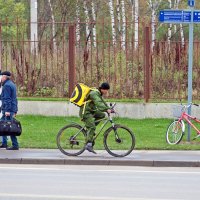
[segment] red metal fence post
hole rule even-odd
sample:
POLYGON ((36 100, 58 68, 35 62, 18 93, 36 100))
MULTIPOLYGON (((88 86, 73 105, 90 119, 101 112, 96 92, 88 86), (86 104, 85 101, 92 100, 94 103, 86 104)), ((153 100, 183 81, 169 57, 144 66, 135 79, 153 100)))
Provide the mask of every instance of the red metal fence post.
POLYGON ((68 93, 69 97, 70 97, 73 91, 75 84, 75 72, 76 74, 75 69, 75 25, 70 25, 69 28, 69 60, 68 58, 69 65, 69 69, 68 67, 69 71, 69 95, 68 93))
POLYGON ((145 27, 144 34, 144 94, 145 102, 148 102, 150 98, 150 89, 151 81, 150 78, 151 80, 150 72, 151 74, 150 65, 150 29, 149 27, 145 27))

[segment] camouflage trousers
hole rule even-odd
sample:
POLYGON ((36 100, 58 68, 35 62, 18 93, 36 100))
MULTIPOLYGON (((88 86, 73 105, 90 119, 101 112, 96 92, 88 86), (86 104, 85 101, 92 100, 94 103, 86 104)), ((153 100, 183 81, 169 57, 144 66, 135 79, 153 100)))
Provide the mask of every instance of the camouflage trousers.
POLYGON ((83 118, 83 122, 85 123, 87 129, 87 133, 86 142, 93 142, 93 139, 95 134, 96 126, 100 123, 98 122, 94 122, 97 120, 101 119, 105 117, 105 113, 98 111, 94 111, 96 112, 84 114, 83 118))

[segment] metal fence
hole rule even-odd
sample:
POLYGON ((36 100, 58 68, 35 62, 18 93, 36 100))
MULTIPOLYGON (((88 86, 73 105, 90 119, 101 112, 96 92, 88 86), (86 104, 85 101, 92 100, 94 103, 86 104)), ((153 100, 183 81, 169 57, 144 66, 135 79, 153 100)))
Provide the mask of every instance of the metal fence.
MULTIPOLYGON (((151 93, 151 99, 176 99, 178 100, 187 98, 188 90, 188 47, 189 43, 187 40, 183 46, 181 42, 170 42, 170 46, 168 42, 158 41, 160 42, 156 42, 156 45, 151 57, 151 69, 152 67, 151 75, 152 79, 151 84, 152 84, 151 93)), ((200 42, 195 40, 194 45, 194 53, 193 58, 194 56, 193 67, 193 99, 198 100, 200 96, 199 93, 199 86, 200 82, 199 78, 200 74, 200 42)))
MULTIPOLYGON (((17 84, 19 92, 19 96, 38 96, 61 97, 68 97, 76 82, 83 82, 90 86, 97 86, 103 81, 108 81, 111 86, 110 97, 119 98, 133 98, 149 100, 150 99, 183 99, 187 98, 187 71, 188 65, 187 57, 188 41, 183 45, 179 42, 155 41, 153 49, 150 35, 151 31, 144 22, 139 23, 139 28, 140 32, 138 41, 134 41, 134 33, 131 22, 126 22, 126 30, 125 41, 122 40, 121 34, 117 34, 114 43, 108 24, 103 21, 95 25, 98 31, 94 36, 93 23, 81 23, 77 24, 62 22, 55 23, 55 34, 52 33, 52 23, 39 22, 38 26, 39 32, 37 41, 30 41, 30 23, 11 23, 5 22, 0 24, 0 55, 0 59, 2 70, 11 70, 14 76, 14 80, 17 84), (87 24, 90 28, 90 32, 86 33, 87 24), (15 27, 14 31, 10 30, 11 26, 15 27), (79 31, 77 33, 77 26, 79 31)), ((195 99, 199 99, 199 74, 200 50, 198 41, 195 41, 193 80, 194 91, 193 95, 195 99)))

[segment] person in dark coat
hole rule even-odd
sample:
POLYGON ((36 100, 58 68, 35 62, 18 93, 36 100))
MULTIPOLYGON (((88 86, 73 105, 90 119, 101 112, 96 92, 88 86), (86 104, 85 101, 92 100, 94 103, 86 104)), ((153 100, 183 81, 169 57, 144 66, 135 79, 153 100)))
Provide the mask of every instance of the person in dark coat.
MULTIPOLYGON (((1 96, 2 106, 2 116, 1 120, 12 120, 12 118, 16 115, 18 110, 17 91, 16 86, 10 78, 11 78, 11 74, 9 71, 5 71, 1 73, 2 77, 1 82, 2 80, 2 92, 1 96)), ((8 147, 7 142, 7 136, 3 136, 2 139, 2 143, 0 147, 1 148, 5 148, 8 150, 17 150, 19 149, 19 145, 16 136, 9 136, 11 137, 12 145, 11 147, 8 147)))

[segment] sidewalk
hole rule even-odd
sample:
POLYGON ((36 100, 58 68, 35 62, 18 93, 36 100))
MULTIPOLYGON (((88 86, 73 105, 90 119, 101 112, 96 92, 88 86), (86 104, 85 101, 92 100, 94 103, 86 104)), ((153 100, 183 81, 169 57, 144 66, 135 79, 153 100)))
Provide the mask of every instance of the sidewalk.
POLYGON ((0 153, 0 164, 39 164, 72 165, 108 165, 131 166, 141 166, 164 167, 200 167, 200 151, 171 151, 141 150, 136 150, 132 152, 129 156, 122 158, 118 158, 110 156, 106 151, 97 151, 97 154, 93 154, 86 151, 79 156, 75 157, 70 157, 66 156, 56 149, 21 149, 18 151, 9 151, 1 148, 0 153))

